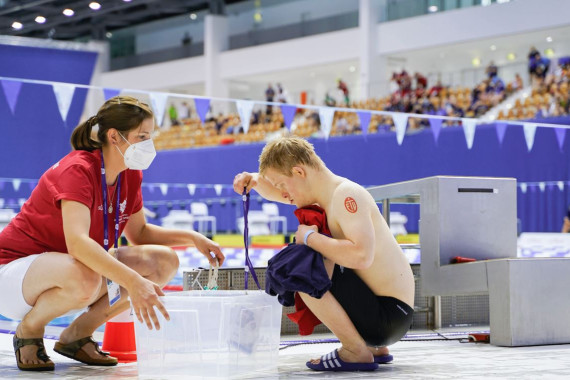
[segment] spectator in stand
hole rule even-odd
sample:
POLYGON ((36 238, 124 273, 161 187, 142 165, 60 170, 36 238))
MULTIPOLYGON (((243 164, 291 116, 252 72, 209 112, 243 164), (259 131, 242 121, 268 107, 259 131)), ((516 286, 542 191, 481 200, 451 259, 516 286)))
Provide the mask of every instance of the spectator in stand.
POLYGON ((399 89, 398 74, 394 72, 393 71, 389 84, 389 90, 390 94, 393 94, 400 90, 399 89))
POLYGON ((447 114, 447 116, 456 117, 464 117, 465 113, 463 109, 457 105, 457 100, 455 96, 451 94, 447 100, 445 107, 447 114))
POLYGON ((426 77, 421 74, 417 72, 413 75, 416 81, 416 90, 415 92, 418 99, 422 97, 425 93, 427 90, 428 82, 426 77))
POLYGON ((191 110, 187 102, 183 101, 177 108, 178 118, 181 122, 190 118, 191 114, 191 110))
POLYGON ((529 54, 529 71, 531 78, 532 83, 534 87, 538 87, 542 85, 547 74, 548 70, 550 66, 550 59, 541 57, 540 53, 533 48, 529 54))
POLYGON ((494 63, 494 61, 491 61, 489 65, 486 69, 486 73, 489 79, 491 79, 497 76, 498 72, 498 68, 494 63))
POLYGON ((341 81, 343 80, 339 78, 337 80, 337 88, 343 92, 345 106, 347 107, 350 105, 349 90, 345 82, 341 81))
MULTIPOLYGON (((275 94, 275 92, 270 82, 265 92, 265 97, 267 102, 273 102, 275 94)), ((272 112, 272 105, 270 104, 268 104, 266 110, 266 112, 269 116, 272 112)))
POLYGON ((440 80, 438 80, 434 86, 429 90, 428 96, 439 96, 439 95, 443 89, 443 87, 440 80))
POLYGON ((411 92, 412 82, 410 75, 404 70, 402 70, 398 77, 398 81, 401 95, 405 95, 411 92))
POLYGON ((514 81, 512 83, 512 88, 515 92, 520 90, 524 87, 522 78, 518 72, 517 74, 516 72, 514 81))
POLYGON ((178 113, 176 108, 174 104, 172 102, 168 110, 170 121, 172 126, 176 126, 180 124, 178 118, 178 113))
POLYGON ((327 92, 325 96, 325 100, 324 102, 326 106, 332 107, 336 106, 336 102, 334 98, 332 98, 328 92, 327 92))
POLYGON ((277 86, 278 91, 277 96, 277 101, 281 103, 288 103, 287 98, 287 94, 282 85, 280 84, 282 83, 278 83, 277 86))

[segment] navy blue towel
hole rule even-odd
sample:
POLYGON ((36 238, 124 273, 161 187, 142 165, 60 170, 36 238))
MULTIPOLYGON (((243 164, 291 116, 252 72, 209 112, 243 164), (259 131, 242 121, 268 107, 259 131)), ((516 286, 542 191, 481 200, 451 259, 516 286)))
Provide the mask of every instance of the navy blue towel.
POLYGON ((269 260, 266 275, 266 286, 265 290, 269 295, 278 296, 278 301, 284 306, 293 306, 295 302, 294 296, 296 292, 303 292, 315 298, 320 298, 329 290, 332 285, 325 268, 322 255, 308 246, 291 243, 269 260))

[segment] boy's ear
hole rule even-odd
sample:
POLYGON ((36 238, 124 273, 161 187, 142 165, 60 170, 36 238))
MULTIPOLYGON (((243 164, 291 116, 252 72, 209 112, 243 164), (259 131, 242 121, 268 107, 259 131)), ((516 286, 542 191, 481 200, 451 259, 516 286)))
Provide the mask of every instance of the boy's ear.
POLYGON ((307 177, 306 176, 306 172, 304 168, 299 166, 294 166, 291 171, 292 173, 292 175, 297 175, 303 178, 307 177))

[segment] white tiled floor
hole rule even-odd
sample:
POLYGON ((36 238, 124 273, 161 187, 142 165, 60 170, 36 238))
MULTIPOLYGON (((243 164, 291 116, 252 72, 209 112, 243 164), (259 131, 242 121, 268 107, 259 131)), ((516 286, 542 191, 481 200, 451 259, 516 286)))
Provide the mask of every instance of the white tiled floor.
MULTIPOLYGON (((402 341, 390 347, 395 359, 392 364, 382 365, 379 370, 373 372, 349 373, 322 373, 311 371, 305 367, 305 362, 312 357, 317 357, 336 348, 338 344, 330 343, 293 346, 281 350, 277 370, 254 373, 246 378, 278 379, 301 378, 346 379, 360 378, 389 379, 449 379, 453 378, 466 379, 534 379, 539 378, 548 379, 555 378, 570 379, 570 345, 540 346, 512 348, 497 347, 486 344, 462 343, 457 340, 420 340, 418 341, 402 341)), ((137 363, 119 365, 111 368, 89 367, 73 361, 53 352, 54 340, 45 339, 47 351, 57 365, 54 372, 34 373, 19 371, 16 366, 12 345, 12 334, 0 334, 0 378, 43 379, 129 379, 137 379, 137 363)), ((1 322, 0 329, 9 330, 15 326, 9 322, 1 322)), ((53 327, 46 331, 47 335, 58 335, 60 328, 53 327)), ((282 341, 292 341, 305 338, 286 336, 282 341)), ((454 338, 460 337, 450 334, 451 330, 442 330, 443 335, 454 338)), ((324 335, 307 337, 313 339, 322 339, 324 335)), ((94 337, 99 340, 103 337, 99 333, 94 337)))

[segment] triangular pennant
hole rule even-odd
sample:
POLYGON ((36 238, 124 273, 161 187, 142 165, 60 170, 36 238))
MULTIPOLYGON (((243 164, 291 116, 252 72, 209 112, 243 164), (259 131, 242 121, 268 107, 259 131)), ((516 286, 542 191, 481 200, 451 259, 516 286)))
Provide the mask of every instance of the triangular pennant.
POLYGON ((319 108, 320 127, 321 131, 323 131, 325 135, 325 137, 327 140, 330 134, 334 117, 335 110, 334 108, 324 107, 319 108))
POLYGON ((429 118, 429 120, 430 126, 436 143, 437 145, 439 135, 442 127, 442 124, 443 120, 439 118, 429 118))
POLYGON ((193 196, 195 192, 196 186, 195 184, 188 184, 187 187, 190 195, 193 196))
POLYGON ((546 187, 546 183, 544 182, 540 182, 539 181, 538 186, 541 192, 544 192, 546 187))
POLYGON ((498 140, 500 145, 502 145, 506 131, 507 127, 507 123, 501 122, 497 122, 496 125, 496 129, 498 140))
POLYGON ((396 129, 396 133, 398 144, 399 145, 401 145, 403 141, 405 135, 408 118, 408 115, 403 113, 395 113, 391 114, 396 129))
POLYGON ((162 126, 165 112, 166 110, 166 105, 168 97, 168 94, 164 93, 153 92, 149 94, 150 96, 151 104, 154 112, 156 116, 156 121, 158 126, 162 126))
POLYGON ((151 194, 153 194, 155 189, 153 185, 149 184, 148 186, 147 184, 148 189, 151 194))
POLYGON ((223 185, 219 184, 215 184, 214 187, 215 191, 217 196, 220 196, 222 192, 223 185))
POLYGON ((297 108, 296 106, 287 104, 283 104, 280 106, 284 121, 284 123, 287 129, 290 130, 297 108))
POLYGON ((523 125, 523 129, 528 151, 530 152, 532 149, 534 142, 537 126, 537 124, 533 123, 524 123, 523 125))
POLYGON ((7 80, 0 80, 6 98, 12 114, 14 114, 19 94, 23 82, 7 80))
POLYGON ((33 191, 37 184, 37 181, 33 180, 30 180, 28 183, 30 191, 33 191))
POLYGON ((238 100, 236 102, 237 108, 240 118, 244 133, 248 133, 251 118, 251 114, 253 109, 254 101, 238 100))
POLYGON ((106 101, 114 97, 119 95, 121 91, 120 89, 108 88, 103 88, 103 92, 105 100, 106 101))
POLYGON ((168 191, 168 185, 166 184, 160 184, 159 187, 161 192, 163 196, 166 196, 168 191))
POLYGON ((194 100, 196 111, 202 123, 204 123, 206 119, 206 116, 210 108, 210 99, 206 98, 194 98, 194 100))
POLYGON ((360 125, 362 132, 363 135, 366 135, 368 130, 369 124, 370 124, 371 114, 370 112, 362 111, 357 111, 357 115, 358 115, 360 121, 360 125))
POLYGON ((471 149, 473 145, 474 138, 477 122, 477 120, 475 119, 462 118, 462 124, 467 144, 468 149, 471 149))
POLYGON ((19 179, 12 179, 12 183, 14 191, 17 192, 18 192, 21 184, 21 180, 19 179))
POLYGON ((75 86, 73 85, 61 83, 52 84, 53 89, 61 116, 63 121, 65 122, 67 118, 68 113, 71 103, 75 89, 75 86))
POLYGON ((558 181, 557 184, 558 188, 561 192, 564 191, 564 182, 562 181, 558 181))
POLYGON ((556 136, 560 151, 562 152, 562 150, 564 143, 565 138, 567 129, 565 128, 556 128, 554 129, 556 136))
POLYGON ((519 184, 521 189, 521 190, 523 194, 527 192, 527 184, 525 183, 521 183, 519 184))

